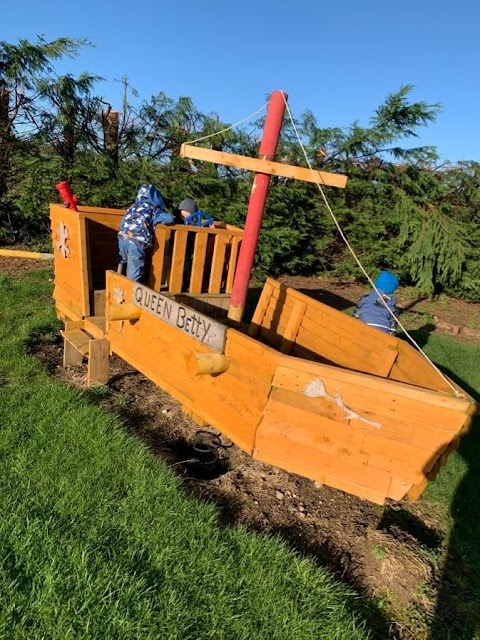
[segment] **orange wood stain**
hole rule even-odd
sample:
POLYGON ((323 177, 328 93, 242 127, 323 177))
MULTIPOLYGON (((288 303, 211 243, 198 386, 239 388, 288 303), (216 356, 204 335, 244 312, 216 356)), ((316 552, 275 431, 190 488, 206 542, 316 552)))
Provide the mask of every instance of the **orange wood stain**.
POLYGON ((204 274, 205 261, 207 248, 208 235, 204 234, 200 234, 196 236, 194 250, 191 275, 190 278, 190 293, 194 294, 197 293, 201 293, 204 274))
MULTIPOLYGON (((55 302, 59 318, 77 322, 95 339, 90 377, 93 381, 104 380, 108 349, 117 354, 181 402, 187 414, 202 425, 210 424, 255 458, 381 504, 386 499, 416 499, 470 427, 473 413, 479 408, 469 396, 456 397, 449 386, 409 344, 370 327, 271 279, 266 281, 250 325, 239 330, 227 328, 224 355, 214 353, 197 339, 144 310, 134 320, 108 320, 111 306, 132 303, 133 282, 112 270, 104 272, 114 257, 117 228, 123 211, 84 206, 75 213, 59 205, 50 205, 55 261, 55 302), (212 373, 201 374, 192 366, 192 358, 203 358, 209 361, 228 361, 228 368, 211 366, 212 373), (90 303, 105 296, 106 316, 95 316, 90 303), (62 230, 65 224, 67 252, 60 245, 62 230)), ((189 291, 190 296, 230 292, 243 231, 227 226, 201 230, 176 225, 156 228, 148 286, 158 290, 166 286, 171 294, 189 291), (190 272, 184 273, 189 234, 195 237, 190 272)), ((71 332, 79 327, 69 324, 71 332)))

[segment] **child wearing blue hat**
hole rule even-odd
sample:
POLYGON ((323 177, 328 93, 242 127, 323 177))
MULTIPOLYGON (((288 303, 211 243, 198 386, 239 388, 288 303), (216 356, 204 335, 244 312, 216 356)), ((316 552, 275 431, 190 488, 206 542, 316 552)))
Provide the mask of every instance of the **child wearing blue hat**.
POLYGON ((375 288, 371 292, 360 299, 354 311, 354 317, 369 325, 377 328, 386 333, 394 334, 396 330, 396 323, 388 309, 390 309, 395 317, 398 317, 397 302, 393 294, 399 285, 398 279, 395 275, 388 271, 382 271, 374 282, 375 288))

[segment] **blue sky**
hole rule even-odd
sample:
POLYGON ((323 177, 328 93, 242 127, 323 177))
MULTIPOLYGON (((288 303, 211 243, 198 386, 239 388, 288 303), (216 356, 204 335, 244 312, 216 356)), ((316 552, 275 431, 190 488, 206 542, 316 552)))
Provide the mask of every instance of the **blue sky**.
POLYGON ((394 2, 387 0, 348 0, 324 3, 318 0, 175 0, 138 0, 127 5, 109 0, 71 2, 16 0, 2 6, 1 40, 14 43, 21 37, 33 41, 41 34, 48 40, 63 36, 88 38, 97 46, 84 49, 79 58, 56 65, 57 72, 77 74, 84 70, 106 78, 97 89, 116 108, 121 108, 121 77, 126 76, 143 99, 162 91, 172 99, 188 95, 202 112, 216 112, 223 122, 236 123, 261 107, 274 89, 288 92, 290 109, 295 117, 310 109, 321 127, 345 127, 356 121, 366 127, 376 107, 405 83, 415 86, 410 98, 444 106, 435 123, 419 131, 420 138, 406 146, 435 145, 443 160, 480 160, 480 46, 479 42, 480 4, 477 0, 458 0, 454 3, 425 0, 394 2))

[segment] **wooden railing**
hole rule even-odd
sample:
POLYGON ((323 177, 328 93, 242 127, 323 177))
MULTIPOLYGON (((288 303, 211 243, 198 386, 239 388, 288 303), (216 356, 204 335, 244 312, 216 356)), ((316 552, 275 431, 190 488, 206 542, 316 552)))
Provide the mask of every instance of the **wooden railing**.
POLYGON ((227 226, 223 228, 202 228, 180 225, 168 226, 158 225, 155 230, 149 286, 153 289, 167 291, 172 295, 188 292, 192 294, 229 294, 232 288, 239 249, 243 234, 243 230, 236 227, 227 226))
POLYGON ((260 335, 263 340, 283 353, 338 366, 438 391, 451 392, 451 387, 434 369, 421 354, 405 341, 385 333, 331 307, 309 297, 272 279, 267 278, 250 325, 249 334, 253 337, 260 335))

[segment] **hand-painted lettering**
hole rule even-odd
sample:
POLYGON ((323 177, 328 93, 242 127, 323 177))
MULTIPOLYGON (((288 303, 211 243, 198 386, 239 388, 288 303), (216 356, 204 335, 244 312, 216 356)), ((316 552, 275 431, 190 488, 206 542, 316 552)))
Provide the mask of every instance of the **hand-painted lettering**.
POLYGON ((201 339, 202 342, 205 342, 207 335, 210 329, 211 325, 210 323, 207 323, 204 319, 202 320, 203 324, 204 334, 202 338, 201 339))
POLYGON ((135 300, 140 306, 141 306, 143 294, 143 291, 141 287, 137 286, 137 287, 134 292, 135 300))
POLYGON ((172 305, 168 303, 168 301, 167 300, 163 300, 164 305, 163 310, 163 314, 165 318, 165 319, 169 321, 171 317, 172 307, 172 305))
POLYGON ((178 308, 177 317, 177 323, 176 321, 177 327, 178 327, 183 329, 185 322, 186 312, 185 307, 181 306, 178 308))
POLYGON ((143 285, 139 284, 134 287, 132 294, 132 302, 162 320, 184 332, 193 338, 207 345, 211 348, 221 352, 224 347, 226 327, 189 307, 179 303, 175 299, 168 296, 164 296, 143 285))

